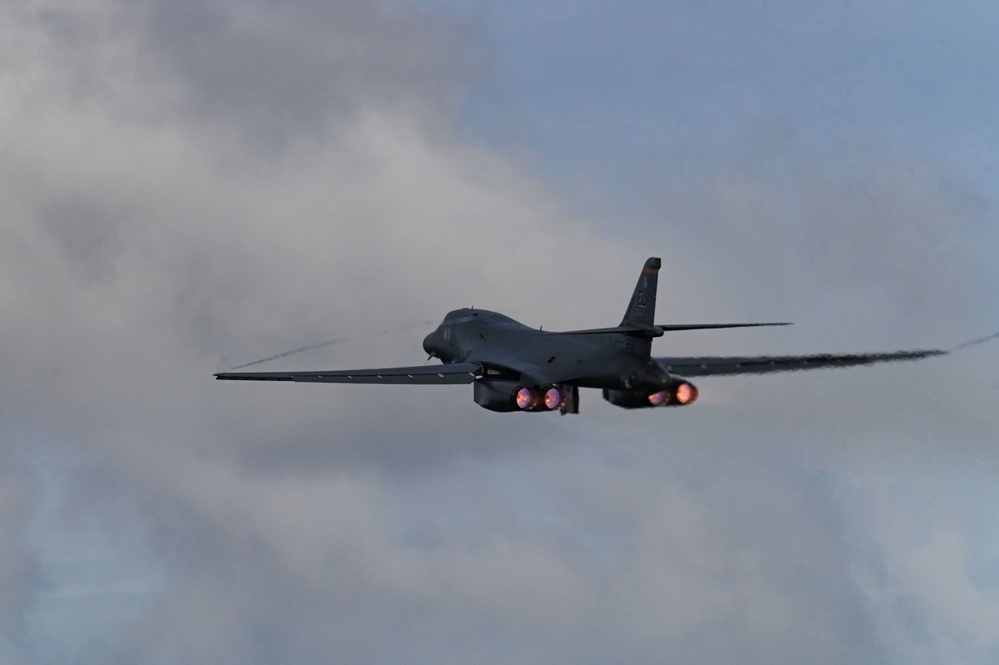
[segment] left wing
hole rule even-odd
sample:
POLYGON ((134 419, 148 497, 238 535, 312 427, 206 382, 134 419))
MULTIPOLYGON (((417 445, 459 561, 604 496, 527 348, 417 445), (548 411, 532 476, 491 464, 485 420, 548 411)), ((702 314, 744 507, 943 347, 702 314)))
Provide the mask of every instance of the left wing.
POLYGON ((290 372, 226 372, 215 374, 217 380, 283 381, 367 384, 395 384, 428 385, 463 384, 470 383, 482 373, 482 366, 476 363, 451 363, 434 366, 421 366, 373 369, 290 372))
POLYGON ((682 377, 690 377, 724 375, 759 374, 799 370, 850 367, 886 362, 907 361, 948 354, 943 350, 917 350, 870 354, 820 354, 801 356, 716 357, 666 357, 654 359, 667 371, 682 377))

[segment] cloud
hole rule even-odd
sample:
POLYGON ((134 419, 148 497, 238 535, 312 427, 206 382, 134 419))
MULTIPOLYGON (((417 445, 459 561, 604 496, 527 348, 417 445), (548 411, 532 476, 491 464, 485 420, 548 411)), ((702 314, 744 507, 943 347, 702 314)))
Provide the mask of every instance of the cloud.
MULTIPOLYGON (((579 217, 514 159, 465 138, 453 104, 468 82, 467 45, 475 30, 405 6, 358 3, 23 3, 5 10, 3 83, 11 93, 1 105, 0 191, 5 207, 0 265, 5 381, 0 386, 0 422, 6 435, 27 422, 31 441, 67 462, 66 522, 95 516, 124 552, 141 553, 162 577, 126 630, 96 635, 81 661, 488 661, 661 662, 665 655, 690 663, 751 658, 773 662, 871 660, 907 647, 869 618, 893 584, 876 565, 857 575, 858 557, 828 465, 853 474, 857 450, 894 451, 878 435, 901 430, 923 449, 939 444, 935 434, 957 424, 964 444, 985 447, 992 424, 987 394, 958 403, 960 382, 981 386, 989 374, 967 355, 953 375, 940 364, 942 393, 920 381, 921 369, 717 383, 704 392, 704 408, 639 415, 618 411, 587 391, 579 419, 501 416, 475 408, 465 387, 421 391, 402 388, 218 384, 211 372, 335 336, 345 341, 285 362, 334 366, 408 364, 422 357, 418 322, 464 304, 496 309, 547 329, 604 325, 618 318, 643 258, 661 252, 667 263, 662 311, 671 320, 832 311, 858 324, 824 321, 828 341, 881 313, 889 329, 927 320, 928 341, 947 340, 977 301, 945 267, 982 258, 969 250, 985 204, 936 166, 893 155, 844 173, 798 156, 793 175, 758 160, 672 180, 653 204, 670 213, 665 226, 624 219, 616 236, 579 217)), ((29 537, 43 490, 28 469, 41 461, 29 443, 5 437, 2 514, 5 533, 0 614, 13 643, 42 652, 24 620, 45 582, 46 566, 29 537)), ((903 543, 875 540, 885 557, 904 563, 902 593, 930 617, 949 601, 925 584, 926 559, 903 543)), ((783 343, 794 337, 671 337, 665 349, 783 343)), ((957 579, 965 566, 960 536, 941 535, 934 547, 957 579)), ((958 615, 941 623, 940 634, 955 632, 958 615)), ((855 331, 839 343, 871 342, 855 331)), ((764 153, 751 135, 744 150, 764 153)))
MULTIPOLYGON (((3 472, 0 476, 0 526, 5 534, 0 550, 0 621, 4 636, 9 637, 23 628, 23 614, 27 607, 31 593, 41 582, 38 562, 31 556, 29 546, 28 520, 32 514, 40 493, 36 477, 21 458, 11 450, 11 446, 5 446, 0 450, 3 472)), ((13 445, 19 445, 13 432, 7 430, 4 434, 8 441, 13 440, 13 445)))

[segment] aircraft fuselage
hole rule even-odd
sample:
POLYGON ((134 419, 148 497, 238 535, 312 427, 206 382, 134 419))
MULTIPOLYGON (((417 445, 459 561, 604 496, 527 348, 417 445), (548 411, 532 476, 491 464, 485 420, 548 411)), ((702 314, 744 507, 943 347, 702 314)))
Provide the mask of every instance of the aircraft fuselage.
POLYGON ((617 333, 601 333, 585 334, 549 332, 529 327, 504 315, 486 310, 460 309, 449 313, 435 331, 424 339, 423 348, 430 355, 446 363, 479 363, 485 368, 484 377, 507 375, 511 373, 503 368, 517 367, 520 376, 515 378, 528 385, 540 385, 554 380, 579 387, 627 390, 659 390, 671 385, 671 375, 648 356, 646 340, 617 333))

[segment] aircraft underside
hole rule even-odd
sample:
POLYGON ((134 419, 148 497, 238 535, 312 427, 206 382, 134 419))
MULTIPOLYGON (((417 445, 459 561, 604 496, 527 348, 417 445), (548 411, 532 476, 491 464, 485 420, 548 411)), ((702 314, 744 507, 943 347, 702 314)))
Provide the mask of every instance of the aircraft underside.
MULTIPOLYGON (((579 413, 579 387, 573 384, 548 384, 533 386, 510 380, 479 380, 474 381, 473 390, 474 401, 485 409, 500 412, 511 412, 518 411, 531 412, 558 411, 563 415, 579 413)), ((693 384, 684 380, 678 380, 667 389, 653 391, 602 389, 603 399, 615 405, 627 409, 683 406, 691 404, 697 399, 699 392, 693 384)))

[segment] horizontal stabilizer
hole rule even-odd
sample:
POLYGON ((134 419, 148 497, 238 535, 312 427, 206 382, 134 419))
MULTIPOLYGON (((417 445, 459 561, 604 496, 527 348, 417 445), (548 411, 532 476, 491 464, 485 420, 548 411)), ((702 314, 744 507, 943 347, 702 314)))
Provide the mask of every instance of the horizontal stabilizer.
POLYGON ((773 326, 783 326, 792 324, 784 322, 776 323, 734 323, 712 324, 674 324, 649 326, 635 323, 625 323, 616 327, 557 332, 548 332, 544 334, 571 335, 612 334, 627 334, 642 337, 660 337, 666 332, 694 330, 773 326))
POLYGON ((662 331, 658 327, 633 324, 605 328, 589 329, 559 332, 551 331, 543 331, 543 334, 554 335, 585 335, 608 334, 627 334, 648 337, 657 337, 662 335, 662 331))
POLYGON ((665 332, 694 330, 757 327, 783 326, 792 325, 790 322, 766 322, 764 323, 734 323, 712 324, 668 324, 655 326, 665 332))

